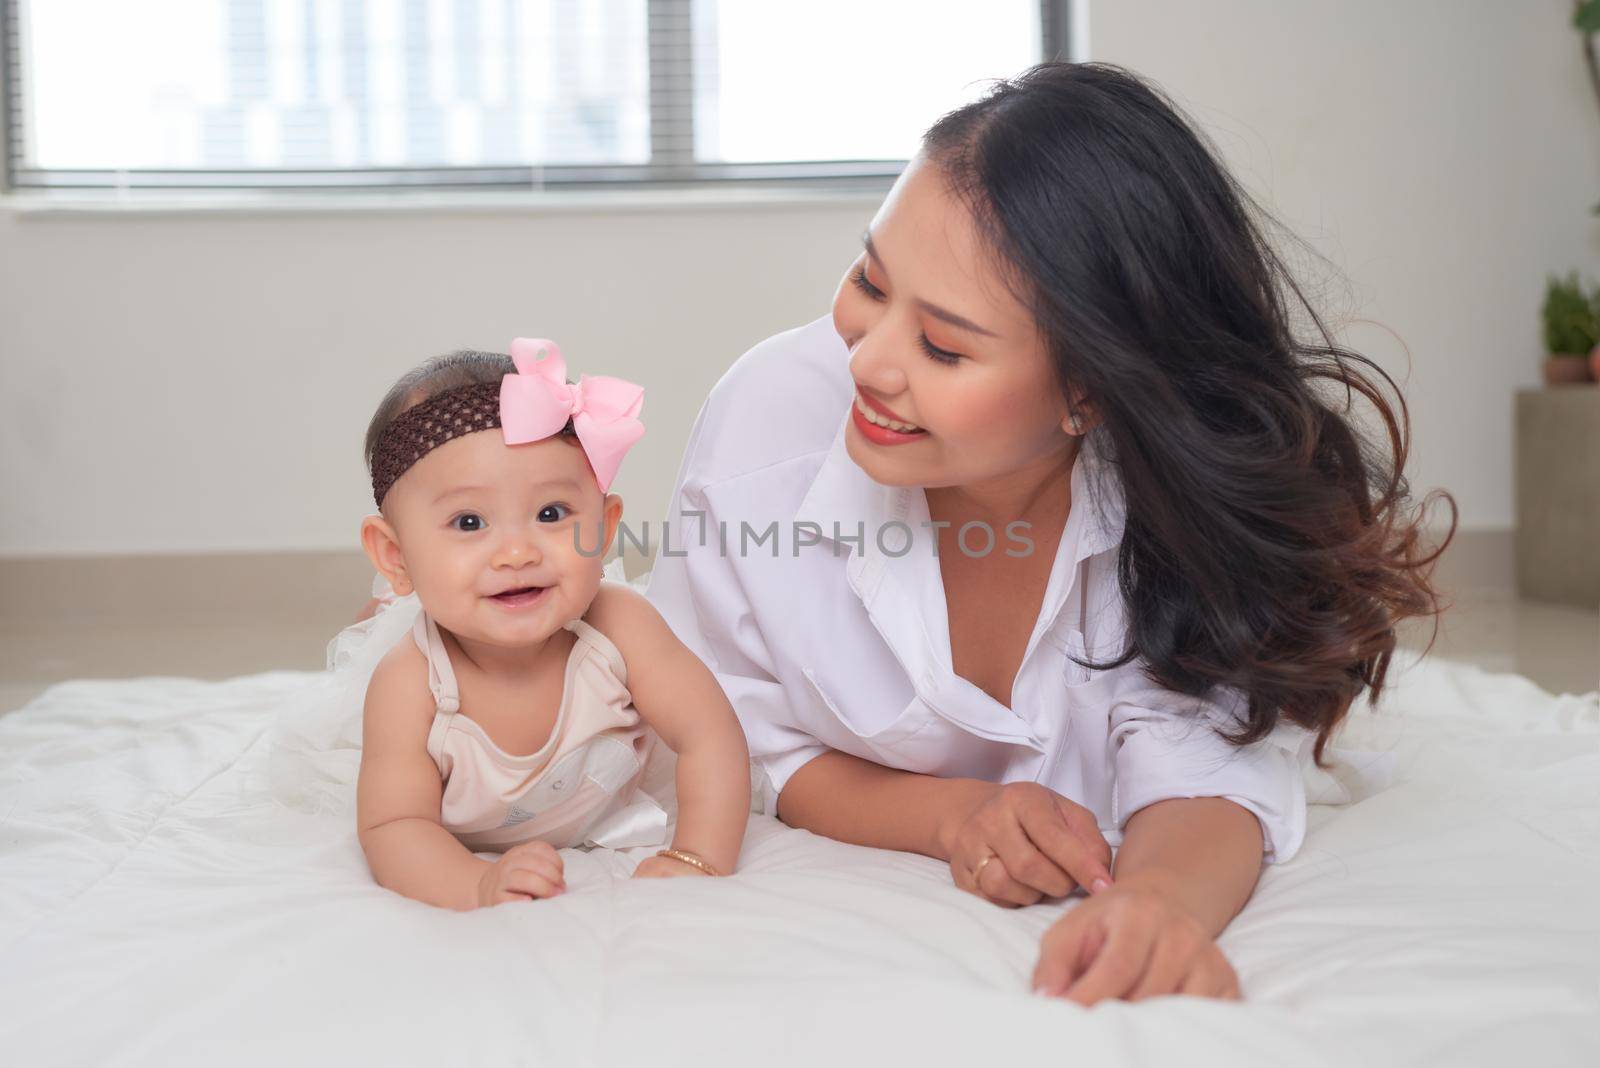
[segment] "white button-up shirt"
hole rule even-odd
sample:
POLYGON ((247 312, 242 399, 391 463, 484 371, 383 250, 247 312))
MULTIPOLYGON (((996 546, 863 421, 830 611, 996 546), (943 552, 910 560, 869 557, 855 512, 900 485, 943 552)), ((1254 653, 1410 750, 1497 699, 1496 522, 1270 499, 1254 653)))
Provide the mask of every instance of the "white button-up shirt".
MULTIPOLYGON (((910 772, 1002 782, 1035 781, 1092 810, 1113 845, 1131 814, 1162 799, 1220 795, 1249 809, 1262 823, 1268 859, 1285 860, 1298 849, 1305 830, 1304 763, 1313 735, 1283 720, 1268 738, 1242 749, 1225 742, 1214 727, 1234 725, 1243 701, 1236 693, 1198 701, 1148 681, 1138 659, 1114 670, 1090 671, 1075 661, 1116 659, 1127 647, 1127 621, 1115 574, 1124 510, 1114 480, 1088 477, 1097 455, 1091 431, 1072 471, 1072 505, 1008 707, 954 672, 935 536, 922 490, 876 484, 848 457, 843 434, 854 391, 845 346, 827 317, 759 344, 736 363, 713 390, 695 422, 647 593, 679 637, 712 668, 743 724, 754 760, 765 773, 768 812, 791 774, 829 748, 910 772)), ((1020 546, 996 530, 995 553, 1020 546)), ((981 552, 986 539, 975 534, 966 544, 981 552)))

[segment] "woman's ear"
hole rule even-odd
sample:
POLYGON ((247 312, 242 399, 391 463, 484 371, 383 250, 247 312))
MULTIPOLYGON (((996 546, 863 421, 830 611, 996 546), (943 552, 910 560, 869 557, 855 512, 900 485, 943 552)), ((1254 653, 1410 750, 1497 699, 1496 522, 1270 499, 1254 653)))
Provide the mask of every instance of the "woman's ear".
POLYGON ((373 565, 387 580, 398 596, 406 596, 412 592, 413 587, 405 566, 398 539, 392 526, 380 513, 364 517, 361 525, 360 539, 364 551, 373 565))
POLYGON ((1077 392, 1069 400, 1061 424, 1063 431, 1072 436, 1082 436, 1097 425, 1098 419, 1094 406, 1083 393, 1077 392))

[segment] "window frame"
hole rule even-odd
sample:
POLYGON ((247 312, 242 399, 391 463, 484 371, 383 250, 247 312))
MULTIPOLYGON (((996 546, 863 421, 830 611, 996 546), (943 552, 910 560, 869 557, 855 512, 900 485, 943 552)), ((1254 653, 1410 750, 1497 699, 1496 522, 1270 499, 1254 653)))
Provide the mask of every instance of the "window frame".
MULTIPOLYGON (((195 193, 285 192, 330 193, 370 193, 580 190, 625 190, 749 186, 849 192, 886 189, 903 168, 905 160, 836 160, 763 163, 711 163, 694 160, 691 0, 646 0, 651 124, 651 161, 643 164, 216 169, 210 168, 57 169, 28 166, 25 162, 26 69, 21 52, 21 0, 0 0, 0 191, 13 194, 126 192, 195 193)), ((1082 0, 1040 0, 1041 56, 1060 59, 1072 56, 1074 9, 1082 0)))

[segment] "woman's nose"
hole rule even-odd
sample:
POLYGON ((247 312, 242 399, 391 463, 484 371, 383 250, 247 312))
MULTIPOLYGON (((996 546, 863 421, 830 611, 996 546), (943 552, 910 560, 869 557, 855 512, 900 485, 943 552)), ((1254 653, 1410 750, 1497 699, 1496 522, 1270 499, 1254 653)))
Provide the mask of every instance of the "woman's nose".
POLYGON ((886 397, 898 395, 906 390, 908 382, 904 367, 889 338, 882 336, 880 331, 865 331, 851 350, 850 371, 857 384, 886 397))

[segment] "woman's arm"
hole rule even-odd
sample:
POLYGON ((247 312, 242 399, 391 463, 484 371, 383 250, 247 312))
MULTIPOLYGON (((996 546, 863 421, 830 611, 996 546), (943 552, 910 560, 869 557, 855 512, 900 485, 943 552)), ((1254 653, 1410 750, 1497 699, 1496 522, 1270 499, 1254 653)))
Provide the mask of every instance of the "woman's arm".
POLYGON ((940 778, 895 770, 836 751, 830 751, 804 764, 787 782, 778 800, 778 816, 788 825, 851 844, 917 853, 948 862, 952 851, 949 830, 993 793, 996 785, 976 780, 940 778))
POLYGON ((1110 851, 1091 812, 1036 783, 995 784, 979 780, 942 778, 891 769, 832 750, 809 761, 789 778, 778 800, 779 816, 788 824, 854 844, 921 853, 948 862, 955 885, 1002 905, 1030 905, 1045 897, 1064 897, 1080 885, 1097 894, 1110 885, 1110 851))
POLYGON ((1036 991, 1090 1005, 1107 998, 1139 999, 1177 993, 1226 998, 1239 998, 1238 977, 1214 940, 1249 899, 1260 873, 1264 839, 1259 821, 1248 809, 1221 797, 1166 799, 1141 809, 1130 818, 1116 865, 1117 883, 1112 890, 1066 913, 1045 935, 1033 978, 1036 991))
POLYGON ((730 704, 710 669, 678 640, 652 604, 625 586, 604 586, 587 615, 590 623, 613 640, 627 665, 627 685, 642 718, 677 756, 676 779, 679 812, 672 847, 698 855, 725 875, 735 870, 750 809, 749 753, 744 734, 730 704))
POLYGON ((1259 878, 1263 856, 1263 837, 1260 822, 1250 811, 1222 797, 1169 799, 1148 806, 1130 817, 1114 868, 1119 887, 1147 887, 1166 896, 1196 918, 1211 936, 1218 936, 1247 903, 1259 878))

